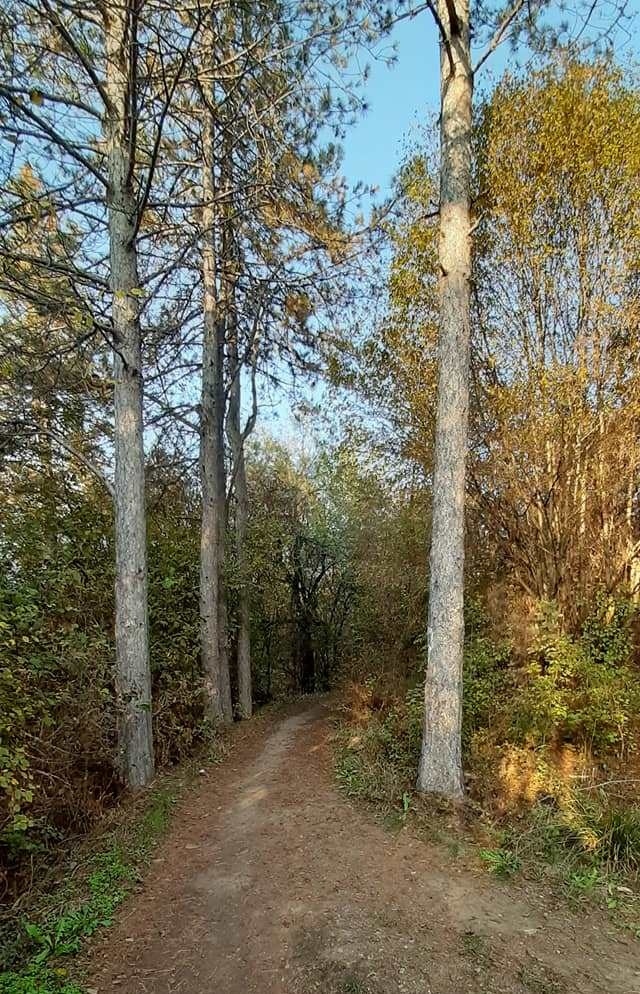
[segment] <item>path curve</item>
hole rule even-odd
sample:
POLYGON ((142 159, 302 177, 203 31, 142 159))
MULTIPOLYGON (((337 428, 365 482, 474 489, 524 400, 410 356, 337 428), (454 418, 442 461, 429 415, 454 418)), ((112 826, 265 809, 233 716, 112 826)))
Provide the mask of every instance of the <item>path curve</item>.
POLYGON ((554 911, 507 886, 466 868, 440 847, 427 845, 407 833, 391 836, 336 791, 331 778, 329 704, 316 700, 273 724, 265 723, 241 742, 223 766, 212 769, 199 786, 179 803, 169 836, 161 846, 141 891, 128 900, 115 926, 95 949, 91 990, 129 994, 489 994, 640 994, 640 943, 610 933, 602 917, 577 917, 562 909, 554 911))

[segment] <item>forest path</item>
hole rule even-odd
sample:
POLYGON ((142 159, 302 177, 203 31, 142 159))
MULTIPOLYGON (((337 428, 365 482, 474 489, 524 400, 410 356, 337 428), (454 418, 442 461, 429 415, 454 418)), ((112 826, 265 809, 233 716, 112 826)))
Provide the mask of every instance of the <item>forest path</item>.
POLYGON ((223 766, 212 769, 178 807, 169 836, 160 848, 141 892, 130 899, 112 930, 95 950, 91 990, 129 994, 358 994, 570 994, 640 994, 640 943, 614 932, 602 916, 573 915, 565 908, 550 908, 542 898, 464 867, 442 847, 425 844, 405 832, 392 836, 337 792, 332 782, 328 704, 315 699, 276 723, 263 722, 243 739, 223 766))

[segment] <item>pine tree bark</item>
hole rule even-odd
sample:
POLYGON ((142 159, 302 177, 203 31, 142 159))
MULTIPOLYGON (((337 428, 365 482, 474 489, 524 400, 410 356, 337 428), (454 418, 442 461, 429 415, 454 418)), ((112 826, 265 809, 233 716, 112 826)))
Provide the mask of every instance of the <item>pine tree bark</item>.
POLYGON ((215 720, 231 721, 233 717, 227 646, 227 615, 224 588, 224 572, 226 517, 226 477, 224 455, 224 424, 225 406, 224 373, 225 317, 218 294, 216 233, 218 222, 215 173, 215 122, 212 109, 205 105, 203 109, 202 142, 203 146, 202 185, 203 190, 202 235, 203 293, 204 302, 201 403, 200 465, 202 500, 202 517, 200 551, 200 589, 201 655, 209 715, 215 720))
POLYGON ((143 440, 143 387, 139 309, 139 284, 136 245, 137 204, 133 186, 134 166, 132 140, 135 112, 135 87, 136 11, 134 2, 107 7, 105 22, 107 112, 105 121, 108 173, 108 209, 114 350, 115 541, 116 553, 115 615, 116 681, 119 710, 119 752, 124 778, 131 788, 145 787, 154 777, 148 619, 144 453, 143 440))
POLYGON ((471 228, 470 211, 473 77, 470 58, 469 0, 439 0, 441 85, 441 161, 439 243, 440 286, 438 399, 437 404, 427 643, 428 653, 425 686, 425 716, 417 790, 456 799, 463 795, 461 749, 463 644, 465 462, 468 443, 468 405, 469 389, 471 228))
POLYGON ((230 392, 228 423, 228 435, 234 464, 235 478, 234 482, 235 496, 235 540, 238 575, 238 621, 237 654, 238 704, 242 718, 251 718, 252 708, 251 648, 250 627, 250 595, 247 570, 246 537, 248 517, 248 497, 243 439, 240 422, 241 402, 241 375, 236 328, 232 334, 230 345, 230 362, 232 381, 230 392))
POLYGON ((246 536, 248 519, 248 497, 244 448, 246 435, 255 421, 255 409, 248 422, 244 434, 241 427, 241 384, 242 364, 240 356, 239 337, 240 332, 237 308, 237 289, 239 266, 235 227, 236 214, 233 195, 234 149, 231 134, 227 127, 223 142, 221 176, 225 191, 222 233, 222 276, 227 318, 227 338, 229 377, 229 401, 227 419, 227 435, 231 452, 233 489, 235 497, 235 519, 234 523, 236 562, 238 575, 238 624, 236 654, 238 709, 241 718, 250 718, 252 713, 252 688, 250 632, 250 600, 247 570, 246 536))

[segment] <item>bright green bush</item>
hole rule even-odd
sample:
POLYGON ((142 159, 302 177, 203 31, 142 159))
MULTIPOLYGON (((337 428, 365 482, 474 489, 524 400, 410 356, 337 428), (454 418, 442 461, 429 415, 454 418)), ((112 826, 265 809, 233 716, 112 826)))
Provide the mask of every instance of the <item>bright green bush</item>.
POLYGON ((480 857, 494 875, 503 878, 508 878, 516 874, 521 868, 521 862, 518 856, 510 850, 502 848, 497 849, 481 849, 479 853, 480 857))
POLYGON ((84 994, 82 988, 68 981, 65 969, 55 969, 34 965, 27 972, 19 973, 8 973, 0 974, 0 994, 84 994))

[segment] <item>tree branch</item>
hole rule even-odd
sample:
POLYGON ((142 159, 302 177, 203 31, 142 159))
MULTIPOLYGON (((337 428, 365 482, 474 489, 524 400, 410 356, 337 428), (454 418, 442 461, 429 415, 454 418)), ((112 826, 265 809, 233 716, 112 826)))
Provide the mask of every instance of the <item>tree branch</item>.
POLYGON ((525 0, 515 0, 514 4, 508 9, 486 48, 473 69, 473 74, 477 73, 482 66, 503 41, 511 25, 525 4, 525 0))

